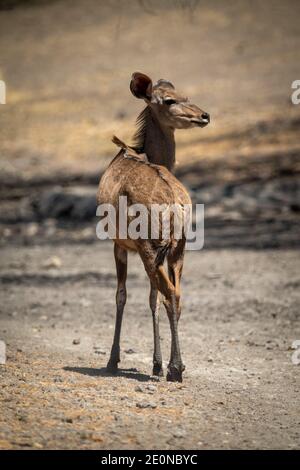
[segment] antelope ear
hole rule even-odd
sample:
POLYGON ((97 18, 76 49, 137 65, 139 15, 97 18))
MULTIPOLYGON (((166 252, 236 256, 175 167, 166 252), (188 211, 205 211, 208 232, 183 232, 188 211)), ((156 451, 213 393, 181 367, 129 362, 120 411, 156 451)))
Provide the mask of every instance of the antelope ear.
POLYGON ((148 76, 144 74, 139 72, 136 72, 132 74, 132 78, 130 84, 130 89, 132 93, 135 97, 147 100, 151 100, 152 90, 152 81, 148 76))
POLYGON ((156 84, 155 86, 162 86, 166 88, 168 88, 175 89, 174 85, 171 82, 164 79, 159 79, 156 84))

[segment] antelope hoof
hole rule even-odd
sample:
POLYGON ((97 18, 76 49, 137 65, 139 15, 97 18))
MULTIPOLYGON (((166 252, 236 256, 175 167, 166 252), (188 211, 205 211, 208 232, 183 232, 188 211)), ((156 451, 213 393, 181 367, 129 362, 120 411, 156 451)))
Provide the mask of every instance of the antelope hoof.
POLYGON ((158 376, 162 377, 164 375, 162 365, 160 364, 154 364, 153 366, 153 370, 152 375, 154 376, 158 376))
POLYGON ((184 369, 184 366, 181 366, 178 368, 174 366, 170 366, 169 364, 166 380, 172 382, 181 382, 183 381, 182 377, 182 373, 184 369))
POLYGON ((118 371, 118 362, 114 362, 110 360, 109 361, 107 364, 106 368, 107 372, 113 373, 117 373, 118 371))

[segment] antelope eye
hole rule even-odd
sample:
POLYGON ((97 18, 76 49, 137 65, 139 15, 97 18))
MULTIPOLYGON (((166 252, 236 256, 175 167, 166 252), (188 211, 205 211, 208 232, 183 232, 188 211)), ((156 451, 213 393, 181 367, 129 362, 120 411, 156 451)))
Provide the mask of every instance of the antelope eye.
POLYGON ((176 104, 176 100, 175 100, 171 98, 168 98, 164 99, 164 104, 169 105, 167 106, 174 104, 176 104))

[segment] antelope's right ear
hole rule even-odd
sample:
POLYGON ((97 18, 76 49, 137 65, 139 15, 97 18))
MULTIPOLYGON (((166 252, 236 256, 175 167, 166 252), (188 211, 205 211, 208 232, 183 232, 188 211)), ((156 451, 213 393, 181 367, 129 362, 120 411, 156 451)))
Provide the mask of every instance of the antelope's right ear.
POLYGON ((133 95, 138 98, 144 99, 148 101, 151 100, 152 92, 152 81, 148 76, 144 74, 139 72, 136 72, 132 74, 132 78, 130 84, 130 89, 133 95))

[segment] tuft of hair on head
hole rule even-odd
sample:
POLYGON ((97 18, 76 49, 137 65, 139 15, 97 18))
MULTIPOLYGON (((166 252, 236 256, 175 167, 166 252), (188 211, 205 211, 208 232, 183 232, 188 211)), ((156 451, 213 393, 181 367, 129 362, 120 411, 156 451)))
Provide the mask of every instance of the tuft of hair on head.
POLYGON ((112 140, 113 143, 119 147, 123 149, 127 149, 128 148, 127 144, 120 140, 117 136, 113 135, 112 140))

